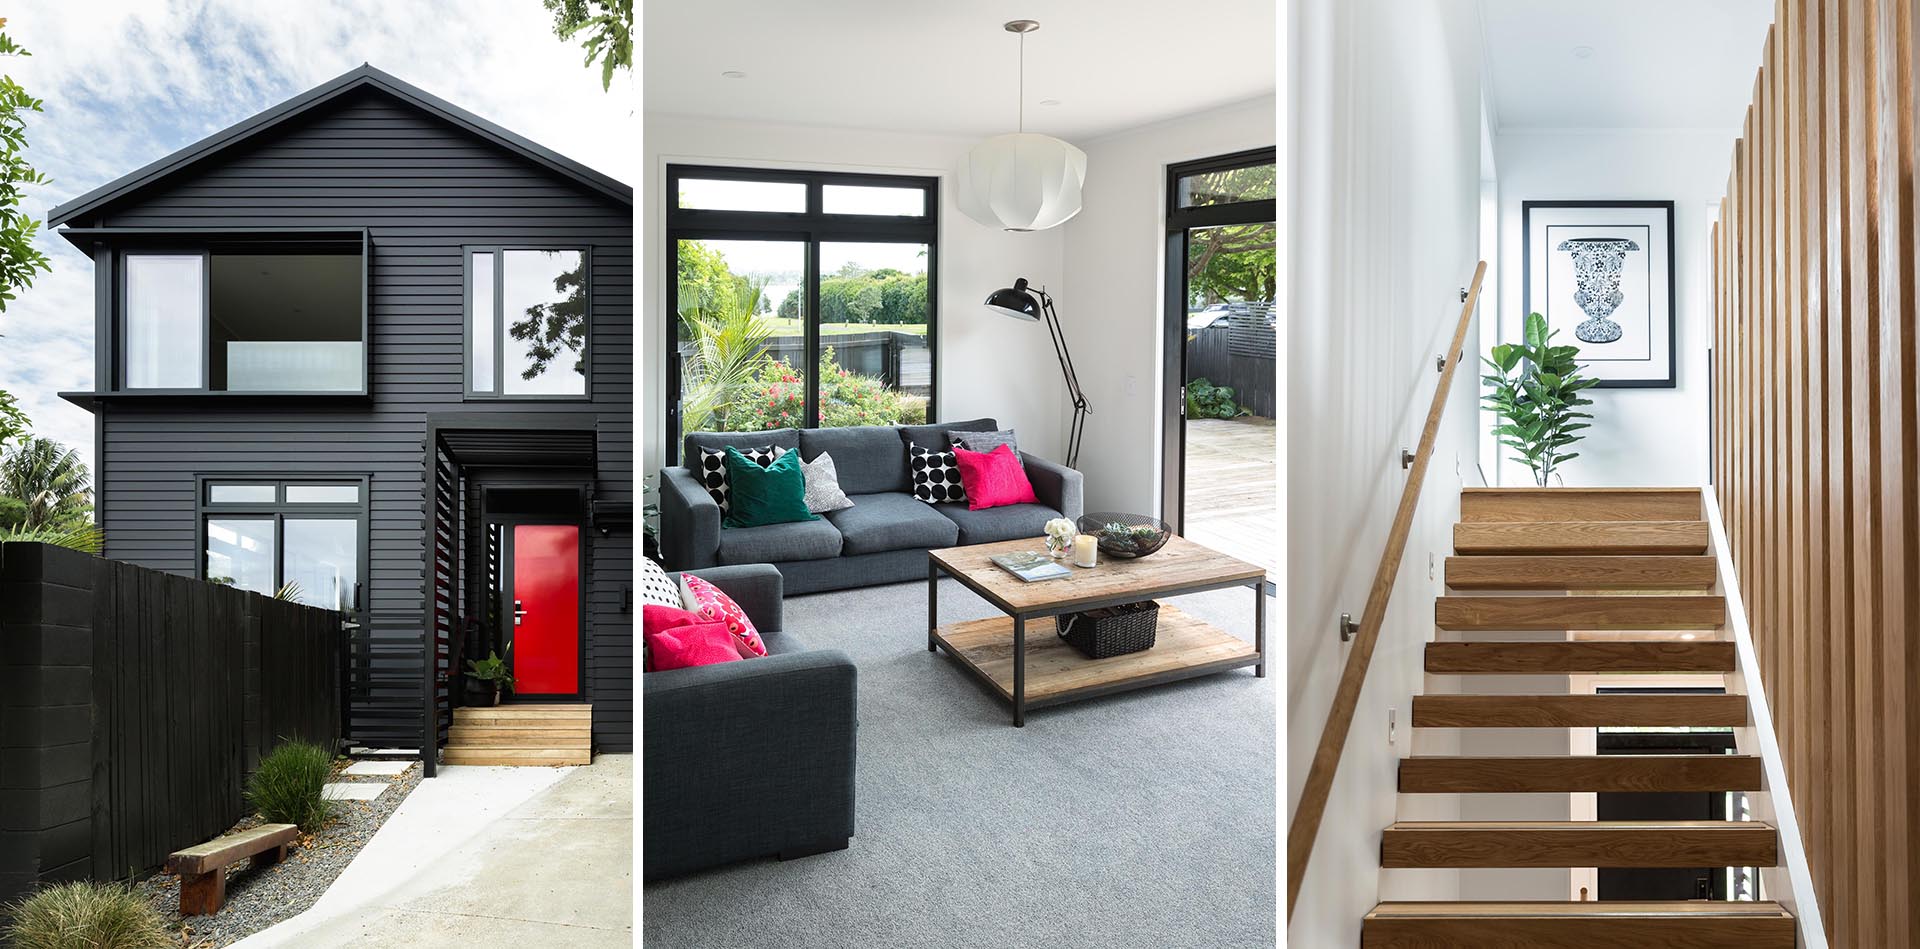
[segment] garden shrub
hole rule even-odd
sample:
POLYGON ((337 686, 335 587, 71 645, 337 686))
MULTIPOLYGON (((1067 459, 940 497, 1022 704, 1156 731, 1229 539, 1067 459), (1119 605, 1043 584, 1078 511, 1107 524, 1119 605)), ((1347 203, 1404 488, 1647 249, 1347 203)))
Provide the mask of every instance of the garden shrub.
POLYGON ((10 920, 2 931, 10 949, 161 949, 178 944, 170 938, 160 915, 142 897, 127 886, 80 881, 43 888, 25 898, 0 909, 0 916, 10 920))
POLYGON ((1197 378, 1186 385, 1187 415, 1191 418, 1229 419, 1249 415, 1249 411, 1237 404, 1233 388, 1215 385, 1205 378, 1197 378))
POLYGON ((331 803, 322 798, 322 790, 331 773, 332 755, 320 746, 306 742, 290 741, 280 745, 261 761, 258 769, 249 780, 246 794, 248 803, 268 822, 295 824, 308 833, 315 833, 323 827, 331 815, 331 803))
MULTIPOLYGON (((824 427, 926 423, 926 399, 888 388, 880 378, 849 371, 840 367, 832 346, 823 349, 820 362, 820 424, 824 427)), ((804 424, 806 383, 787 361, 767 361, 741 391, 727 419, 730 430, 745 431, 798 427, 804 424)))

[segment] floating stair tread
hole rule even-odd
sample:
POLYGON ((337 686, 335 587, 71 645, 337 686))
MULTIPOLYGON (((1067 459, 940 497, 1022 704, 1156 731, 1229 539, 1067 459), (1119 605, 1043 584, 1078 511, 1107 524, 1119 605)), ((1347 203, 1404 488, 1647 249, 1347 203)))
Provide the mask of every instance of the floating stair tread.
POLYGON ((544 720, 592 720, 591 706, 528 705, 522 706, 466 707, 453 709, 453 717, 456 722, 465 723, 525 721, 544 720))
POLYGON ((1701 555, 1707 550, 1708 534, 1706 522, 1698 520, 1675 521, 1582 521, 1464 522, 1454 525, 1455 552, 1464 555, 1586 554, 1591 555, 1701 555))
POLYGON ((1651 755, 1626 755, 1475 757, 1451 756, 1416 756, 1402 759, 1398 767, 1400 793, 1458 793, 1693 792, 1752 791, 1762 789, 1762 763, 1758 757, 1733 755, 1651 755))
POLYGON ((445 751, 441 761, 446 765, 493 766, 519 767, 530 766, 564 766, 587 765, 591 763, 591 754, 586 751, 560 751, 531 755, 509 755, 490 750, 445 751))
POLYGON ((1739 695, 1689 694, 1628 694, 1495 694, 1417 695, 1412 700, 1412 726, 1417 727, 1569 727, 1633 726, 1652 727, 1737 727, 1747 725, 1746 696, 1739 695))
POLYGON ((1465 522, 1586 521, 1675 521, 1698 520, 1703 517, 1702 494, 1699 488, 1585 488, 1493 487, 1463 489, 1460 519, 1465 522))
POLYGON ((1676 867, 1775 866, 1778 861, 1777 832, 1765 822, 1705 821, 1524 821, 1520 822, 1396 822, 1383 831, 1382 866, 1388 868, 1549 867, 1653 868, 1676 867))
POLYGON ((1708 595, 1664 595, 1524 596, 1442 596, 1435 599, 1434 616, 1437 627, 1452 630, 1685 629, 1715 629, 1726 623, 1725 597, 1708 595))
POLYGON ((1618 673, 1727 673, 1735 671, 1736 647, 1732 641, 1702 639, 1698 640, 1510 642, 1430 642, 1425 651, 1425 672, 1437 674, 1531 674, 1618 673))
POLYGON ((1795 949, 1795 920, 1777 902, 1659 902, 1599 901, 1593 902, 1392 902, 1379 904, 1363 920, 1362 949, 1641 949, 1655 945, 1667 949, 1795 949))
POLYGON ((574 736, 525 736, 509 735, 497 736, 489 735, 450 737, 444 748, 449 749, 484 748, 489 749, 501 749, 508 748, 566 750, 591 748, 591 736, 586 733, 574 736))
POLYGON ((1478 590, 1704 590, 1712 588, 1717 576, 1714 558, 1707 555, 1547 555, 1528 556, 1480 555, 1476 556, 1449 556, 1445 562, 1445 578, 1448 588, 1478 590))

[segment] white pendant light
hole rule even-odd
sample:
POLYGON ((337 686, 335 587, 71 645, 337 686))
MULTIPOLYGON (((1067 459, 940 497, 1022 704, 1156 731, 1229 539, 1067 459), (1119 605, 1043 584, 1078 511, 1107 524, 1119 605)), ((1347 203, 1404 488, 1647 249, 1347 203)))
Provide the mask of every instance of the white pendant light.
POLYGON ((958 199, 962 212, 983 224, 1011 231, 1044 230, 1066 222, 1081 210, 1081 192, 1086 170, 1085 153, 1061 139, 1024 131, 1024 35, 1040 28, 1034 20, 1014 20, 1003 25, 1006 30, 1021 36, 1019 132, 994 137, 972 148, 958 169, 958 199))

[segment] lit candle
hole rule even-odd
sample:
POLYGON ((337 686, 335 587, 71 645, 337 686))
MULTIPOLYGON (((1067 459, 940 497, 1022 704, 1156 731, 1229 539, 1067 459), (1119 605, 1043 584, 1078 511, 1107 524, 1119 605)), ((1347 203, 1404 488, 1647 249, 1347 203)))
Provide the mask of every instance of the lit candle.
POLYGON ((1080 534, 1074 539, 1073 548, 1073 562, 1079 567, 1094 567, 1097 562, 1097 542, 1094 536, 1086 534, 1080 534))

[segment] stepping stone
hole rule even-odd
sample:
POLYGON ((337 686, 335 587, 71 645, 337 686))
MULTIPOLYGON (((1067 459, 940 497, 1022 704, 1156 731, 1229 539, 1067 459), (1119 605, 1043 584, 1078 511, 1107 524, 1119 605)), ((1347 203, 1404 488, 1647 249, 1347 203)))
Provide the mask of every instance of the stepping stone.
POLYGON ((346 767, 345 773, 355 775, 372 775, 393 776, 402 774, 412 763, 405 761, 360 761, 346 767))
POLYGON ((341 800, 370 801, 376 799, 390 786, 384 782, 353 782, 351 783, 328 783, 323 786, 322 795, 323 800, 341 800))
POLYGON ((416 759, 420 757, 417 749, 395 748, 374 748, 362 746, 354 746, 349 749, 349 754, 356 757, 402 757, 416 759))

